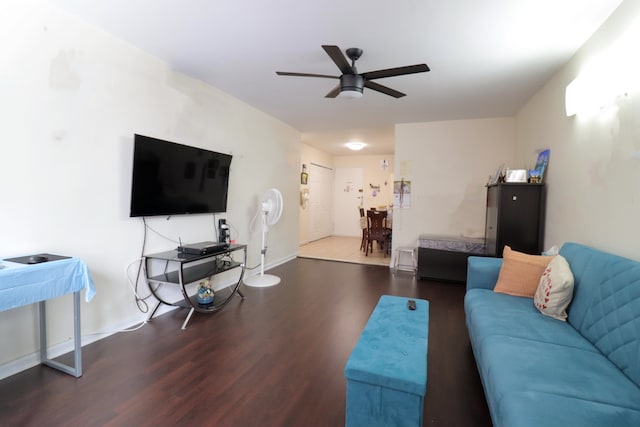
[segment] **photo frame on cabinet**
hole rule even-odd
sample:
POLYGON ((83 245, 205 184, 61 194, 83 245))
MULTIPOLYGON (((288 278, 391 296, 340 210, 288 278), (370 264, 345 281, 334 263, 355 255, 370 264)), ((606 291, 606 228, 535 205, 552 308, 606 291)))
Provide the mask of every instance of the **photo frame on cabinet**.
POLYGON ((505 173, 505 182, 510 183, 526 183, 528 178, 526 169, 507 169, 505 173))
POLYGON ((504 164, 502 164, 494 171, 493 175, 490 176, 489 181, 487 185, 493 185, 497 184, 504 168, 504 164))
POLYGON ((544 175, 549 161, 550 149, 545 149, 538 154, 537 160, 534 169, 530 172, 530 176, 537 176, 537 182, 542 183, 544 179, 544 175))

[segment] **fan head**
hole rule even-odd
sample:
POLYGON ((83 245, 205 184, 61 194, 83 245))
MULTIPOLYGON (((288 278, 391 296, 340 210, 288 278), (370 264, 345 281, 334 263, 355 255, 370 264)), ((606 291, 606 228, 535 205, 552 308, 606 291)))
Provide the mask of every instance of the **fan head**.
POLYGON ((279 219, 282 213, 283 207, 283 201, 281 192, 275 188, 271 188, 265 192, 262 198, 261 207, 262 211, 266 216, 266 221, 268 225, 274 225, 279 219))

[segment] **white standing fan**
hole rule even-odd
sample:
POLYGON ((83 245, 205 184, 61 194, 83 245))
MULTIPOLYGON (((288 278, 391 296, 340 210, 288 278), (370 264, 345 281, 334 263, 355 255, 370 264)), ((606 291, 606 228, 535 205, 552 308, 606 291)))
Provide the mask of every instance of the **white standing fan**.
POLYGON ((265 239, 269 226, 277 223, 282 213, 283 205, 283 201, 281 192, 275 188, 271 188, 265 192, 262 198, 259 209, 262 217, 262 235, 261 258, 261 270, 259 275, 249 277, 244 280, 245 285, 253 287, 266 287, 278 284, 282 280, 278 277, 273 275, 264 274, 265 255, 267 249, 265 239))

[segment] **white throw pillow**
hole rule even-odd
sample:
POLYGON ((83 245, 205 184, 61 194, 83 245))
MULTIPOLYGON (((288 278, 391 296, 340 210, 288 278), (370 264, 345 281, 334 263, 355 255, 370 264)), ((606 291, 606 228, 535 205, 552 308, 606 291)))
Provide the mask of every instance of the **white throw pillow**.
POLYGON ((567 315, 566 309, 571 301, 573 294, 574 278, 569 265, 564 257, 557 254, 545 269, 541 277, 536 291, 534 297, 534 306, 543 314, 566 322, 567 315))

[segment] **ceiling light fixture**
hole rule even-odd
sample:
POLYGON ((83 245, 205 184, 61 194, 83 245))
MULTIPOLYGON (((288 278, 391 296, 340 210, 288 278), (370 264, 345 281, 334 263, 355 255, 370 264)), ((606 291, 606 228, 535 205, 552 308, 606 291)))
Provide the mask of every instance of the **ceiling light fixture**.
POLYGON ((366 144, 362 142, 349 142, 344 145, 351 150, 356 151, 362 150, 367 144, 366 144))

